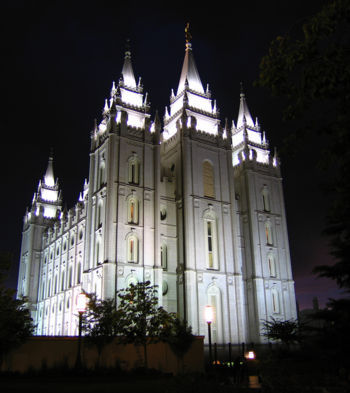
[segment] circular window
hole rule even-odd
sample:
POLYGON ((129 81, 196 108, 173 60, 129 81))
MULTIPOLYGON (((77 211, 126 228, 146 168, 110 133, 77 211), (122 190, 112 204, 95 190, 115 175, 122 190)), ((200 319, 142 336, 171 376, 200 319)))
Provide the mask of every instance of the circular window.
POLYGON ((166 219, 167 214, 166 209, 164 206, 163 208, 161 208, 160 214, 160 218, 162 221, 166 219))

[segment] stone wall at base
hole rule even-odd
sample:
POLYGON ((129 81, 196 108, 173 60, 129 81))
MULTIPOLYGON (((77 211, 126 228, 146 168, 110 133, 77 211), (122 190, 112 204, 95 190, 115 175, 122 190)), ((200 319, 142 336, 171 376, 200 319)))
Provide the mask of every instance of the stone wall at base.
MULTIPOLYGON (((1 371, 7 371, 24 373, 30 370, 37 370, 63 367, 74 368, 76 363, 78 347, 78 337, 57 337, 37 336, 31 338, 25 343, 15 350, 8 354, 3 363, 1 371)), ((148 361, 148 367, 166 373, 171 373, 175 375, 181 373, 199 373, 203 372, 204 363, 203 336, 196 336, 191 346, 182 359, 178 359, 167 343, 160 342, 147 345, 148 361)), ((142 346, 135 346, 132 344, 123 345, 118 343, 116 339, 104 347, 99 360, 96 346, 88 346, 82 338, 81 355, 82 366, 91 369, 95 368, 99 361, 100 367, 105 367, 110 368, 119 367, 124 370, 129 370, 144 366, 144 351, 142 346)))

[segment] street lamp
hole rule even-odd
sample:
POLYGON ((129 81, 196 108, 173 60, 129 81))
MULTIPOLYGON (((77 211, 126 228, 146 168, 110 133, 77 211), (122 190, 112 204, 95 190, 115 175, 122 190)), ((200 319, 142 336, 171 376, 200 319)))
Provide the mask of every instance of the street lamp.
POLYGON ((205 319, 208 325, 208 331, 209 349, 209 355, 210 367, 212 364, 212 352, 211 333, 211 324, 213 321, 214 316, 213 313, 213 307, 209 305, 208 304, 205 308, 205 319))
POLYGON ((87 298, 85 294, 86 293, 80 293, 77 297, 77 306, 76 308, 79 314, 79 327, 78 346, 76 364, 76 369, 80 369, 81 367, 81 345, 82 325, 82 318, 83 314, 86 310, 87 302, 87 298))

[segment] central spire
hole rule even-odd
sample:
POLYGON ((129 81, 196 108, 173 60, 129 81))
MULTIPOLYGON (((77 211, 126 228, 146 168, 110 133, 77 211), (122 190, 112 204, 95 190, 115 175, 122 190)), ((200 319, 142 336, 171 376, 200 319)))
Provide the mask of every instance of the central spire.
POLYGON ((187 23, 185 30, 186 48, 184 61, 177 91, 177 95, 185 89, 186 81, 188 85, 189 89, 201 94, 204 94, 204 90, 199 75, 194 59, 192 52, 192 46, 190 41, 192 37, 189 31, 189 23, 187 23))

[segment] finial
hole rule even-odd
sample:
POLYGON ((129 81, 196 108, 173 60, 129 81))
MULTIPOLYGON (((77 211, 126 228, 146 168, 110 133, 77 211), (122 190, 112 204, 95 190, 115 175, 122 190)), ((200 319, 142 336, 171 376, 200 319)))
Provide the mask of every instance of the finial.
POLYGON ((185 30, 185 37, 186 45, 186 49, 190 48, 191 44, 190 42, 192 38, 192 37, 189 30, 189 21, 186 25, 185 30))
POLYGON ((131 52, 130 39, 128 39, 130 38, 126 39, 125 50, 125 58, 130 58, 131 56, 131 52))
POLYGON ((243 85, 243 82, 240 82, 240 97, 245 97, 243 85))

